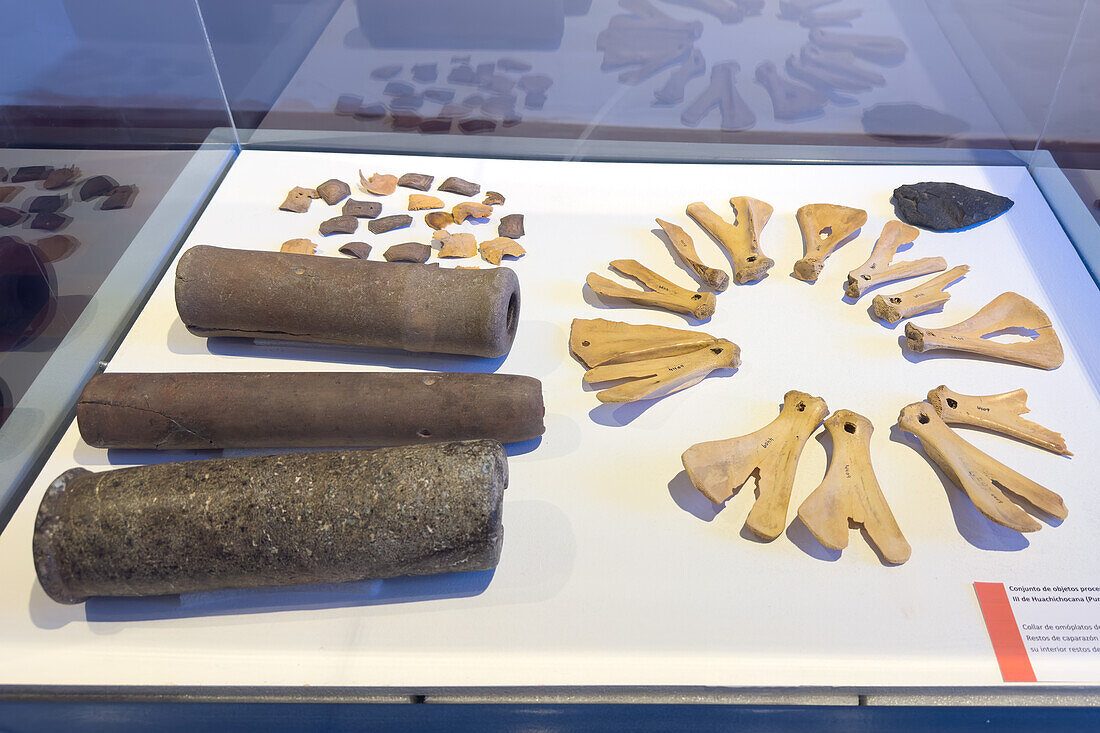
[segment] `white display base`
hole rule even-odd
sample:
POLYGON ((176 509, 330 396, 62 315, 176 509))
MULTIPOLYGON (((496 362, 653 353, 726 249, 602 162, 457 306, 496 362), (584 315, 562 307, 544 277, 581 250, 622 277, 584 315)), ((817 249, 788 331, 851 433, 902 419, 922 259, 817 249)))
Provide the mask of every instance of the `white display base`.
MULTIPOLYGON (((508 197, 501 213, 525 212, 528 256, 512 264, 524 288, 520 328, 510 355, 494 361, 336 348, 204 340, 188 333, 175 312, 170 269, 112 360, 111 371, 426 369, 483 370, 534 375, 544 384, 547 432, 538 445, 513 446, 505 505, 506 542, 496 573, 389 580, 324 587, 210 593, 159 599, 95 599, 77 606, 56 605, 37 586, 31 556, 32 525, 40 498, 51 479, 75 465, 97 470, 146 462, 207 457, 199 452, 158 454, 92 450, 70 426, 0 540, 0 647, 5 651, 0 684, 365 686, 426 689, 474 686, 985 687, 1002 684, 971 585, 976 580, 1047 584, 1096 584, 1100 576, 1100 496, 1095 490, 1100 460, 1091 443, 1100 432, 1100 354, 1094 336, 1100 296, 1025 168, 804 165, 689 165, 570 163, 247 151, 242 153, 185 243, 274 250, 287 238, 311 236, 327 255, 352 238, 375 243, 374 260, 389 244, 428 237, 425 224, 381 235, 316 237, 316 225, 335 211, 318 202, 303 216, 276 210, 289 187, 377 171, 462 176, 508 197), (731 194, 761 197, 776 207, 761 246, 777 263, 766 280, 719 294, 717 315, 701 329, 740 344, 744 365, 658 402, 602 406, 580 380, 584 369, 567 351, 569 322, 578 316, 687 327, 684 318, 663 311, 610 305, 582 288, 586 273, 628 256, 687 286, 693 282, 653 232, 656 216, 684 225, 708 263, 729 268, 719 249, 682 211, 696 199, 728 217, 731 194), (750 484, 720 511, 693 489, 682 471, 680 453, 693 443, 750 433, 772 419, 788 389, 801 389, 869 417, 877 428, 871 444, 877 476, 914 553, 903 567, 884 567, 857 531, 843 555, 823 549, 797 522, 771 544, 749 539, 742 526, 754 493, 750 484), (953 181, 1010 196, 1017 204, 999 219, 961 234, 922 233, 904 258, 938 255, 973 268, 942 312, 917 318, 933 328, 962 320, 1005 289, 1023 293, 1050 314, 1065 346, 1065 365, 1053 372, 979 359, 908 354, 899 345, 903 327, 887 328, 868 317, 871 294, 852 305, 841 299, 846 272, 862 263, 892 209, 892 188, 925 179, 953 181), (1033 419, 1062 432, 1076 456, 1071 460, 998 436, 965 429, 966 439, 1064 496, 1069 518, 1025 537, 988 522, 893 425, 901 408, 940 384, 974 395, 1026 387, 1033 419), (830 258, 816 286, 788 275, 803 251, 793 212, 810 201, 865 207, 870 217, 861 235, 830 258)), ((788 518, 824 475, 827 459, 819 431, 801 457, 788 518)), ((384 200, 384 215, 404 209, 406 191, 384 200)), ((482 239, 495 236, 495 224, 462 226, 482 239)))

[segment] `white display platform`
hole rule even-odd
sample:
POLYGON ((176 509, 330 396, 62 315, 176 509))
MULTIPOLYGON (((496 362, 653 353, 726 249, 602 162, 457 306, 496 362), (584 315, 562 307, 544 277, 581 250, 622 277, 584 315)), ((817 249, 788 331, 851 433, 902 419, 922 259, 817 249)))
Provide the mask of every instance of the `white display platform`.
MULTIPOLYGON (((317 201, 304 216, 276 210, 289 187, 377 171, 462 176, 508 197, 500 213, 526 213, 525 258, 509 263, 521 277, 523 299, 519 333, 509 356, 496 360, 200 339, 188 333, 175 312, 170 269, 109 365, 112 371, 425 369, 484 370, 534 375, 544 384, 547 434, 536 444, 513 446, 504 516, 507 538, 496 572, 152 599, 97 599, 71 607, 51 602, 36 583, 31 556, 32 523, 41 495, 54 476, 78 464, 96 470, 145 462, 206 457, 198 452, 152 454, 91 449, 71 425, 0 539, 2 684, 357 686, 424 689, 474 686, 991 687, 1002 683, 970 583, 1095 584, 1100 577, 1100 498, 1095 489, 1100 460, 1091 443, 1100 432, 1100 354, 1094 338, 1100 296, 1025 168, 810 165, 690 165, 571 163, 245 151, 237 160, 186 242, 273 251, 287 238, 313 237, 328 255, 349 239, 371 241, 375 260, 389 244, 428 237, 420 216, 409 230, 319 238, 315 226, 336 211, 317 201), (693 282, 653 231, 657 216, 685 226, 706 262, 729 269, 721 250, 682 212, 695 199, 728 217, 730 195, 761 197, 776 207, 760 244, 777 263, 766 280, 719 294, 717 314, 700 329, 740 344, 744 365, 658 402, 601 406, 566 346, 570 320, 579 316, 695 328, 679 315, 637 307, 615 307, 582 288, 587 273, 629 256, 688 287, 693 282), (754 493, 750 484, 720 510, 690 487, 679 454, 693 443, 750 433, 771 420, 789 388, 821 395, 832 410, 850 408, 873 420, 872 454, 877 476, 914 553, 901 567, 884 567, 857 531, 843 554, 825 550, 797 522, 771 544, 753 540, 741 529, 754 493), (903 327, 887 328, 869 317, 870 293, 853 305, 842 300, 846 272, 862 263, 892 210, 892 188, 923 180, 951 180, 1010 196, 1017 204, 997 220, 958 234, 923 232, 903 258, 938 255, 973 268, 942 311, 916 319, 932 327, 960 322, 1005 289, 1023 293, 1050 314, 1066 348, 1065 365, 1052 372, 976 358, 908 354, 899 345, 903 327), (940 383, 972 395, 1026 387, 1032 419, 1062 432, 1075 456, 1070 460, 1000 436, 964 429, 966 439, 1065 497, 1068 520, 1025 537, 988 522, 893 425, 900 409, 940 383), (803 250, 793 212, 810 201, 860 206, 870 215, 862 234, 830 258, 816 286, 793 279, 789 270, 803 250)), ((825 473, 826 453, 818 431, 801 456, 788 519, 825 473)), ((404 210, 406 190, 384 200, 383 215, 404 210)), ((495 236, 495 224, 461 226, 481 239, 495 236)))

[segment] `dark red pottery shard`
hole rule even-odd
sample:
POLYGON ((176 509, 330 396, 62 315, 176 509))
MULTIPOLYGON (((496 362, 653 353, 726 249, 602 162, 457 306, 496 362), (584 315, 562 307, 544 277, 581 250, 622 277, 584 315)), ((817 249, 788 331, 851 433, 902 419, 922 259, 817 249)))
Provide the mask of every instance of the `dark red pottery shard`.
POLYGON ((359 110, 363 103, 363 98, 356 95, 345 94, 338 97, 334 110, 335 114, 340 115, 353 115, 359 110))
POLYGON ((340 247, 338 251, 360 259, 368 259, 372 246, 364 242, 350 242, 340 247))
POLYGON ((130 208, 138 192, 137 186, 133 185, 117 186, 108 196, 101 205, 101 210, 113 210, 130 208))
POLYGON ((342 209, 342 215, 351 217, 372 219, 377 217, 381 212, 382 206, 380 202, 374 201, 361 201, 352 199, 348 199, 345 203, 342 209))
POLYGON ((457 194, 465 196, 473 196, 479 193, 481 189, 480 185, 457 177, 449 177, 439 185, 438 190, 457 194))
POLYGON ((363 105, 354 115, 356 119, 371 120, 383 119, 387 113, 387 109, 383 104, 375 102, 363 105))
POLYGON ((48 190, 53 190, 65 187, 72 184, 80 176, 81 171, 73 165, 68 167, 60 168, 51 171, 44 180, 43 187, 48 190))
POLYGON ((396 185, 421 191, 428 191, 434 179, 434 176, 416 173, 403 174, 398 180, 396 185))
POLYGON ((341 201, 350 195, 350 188, 347 183, 336 179, 330 179, 316 187, 316 191, 325 202, 331 206, 341 201))
POLYGON ((405 262, 422 264, 426 262, 431 252, 431 247, 425 244, 414 242, 406 242, 406 243, 395 245, 387 249, 383 255, 386 260, 390 262, 405 262))
POLYGON ((393 230, 410 226, 412 222, 412 216, 402 214, 390 216, 372 220, 368 223, 368 227, 371 232, 375 234, 379 234, 393 230))
POLYGON ((344 234, 350 234, 356 231, 359 223, 357 218, 353 216, 339 216, 323 221, 319 227, 319 231, 324 237, 335 233, 344 234))
POLYGON ((512 239, 518 239, 524 235, 524 214, 510 214, 501 218, 498 227, 498 235, 512 239))
POLYGON ((66 206, 68 202, 68 197, 60 195, 44 195, 33 198, 27 206, 26 210, 30 213, 36 214, 41 213, 52 213, 60 210, 66 206))
POLYGON ((26 213, 13 207, 0 206, 0 226, 12 226, 22 220, 26 213))
POLYGON ((43 213, 35 215, 30 223, 29 228, 38 230, 51 231, 55 231, 67 225, 72 220, 71 217, 55 213, 43 213))
POLYGON ((118 182, 107 176, 96 176, 89 179, 81 186, 79 194, 81 201, 87 201, 94 198, 107 195, 118 186, 118 182))
POLYGON ((402 69, 402 65, 385 65, 372 70, 370 77, 377 80, 386 80, 391 79, 401 72, 402 69))
POLYGON ((459 125, 460 130, 467 134, 489 133, 495 130, 497 125, 495 121, 486 119, 477 119, 473 119, 462 121, 459 125))
POLYGON ((37 181, 45 179, 53 169, 52 166, 25 166, 16 169, 11 178, 12 183, 19 183, 37 181))
POLYGON ((438 65, 435 63, 426 63, 424 64, 417 64, 412 66, 412 77, 415 81, 423 83, 431 83, 436 81, 438 74, 438 65))

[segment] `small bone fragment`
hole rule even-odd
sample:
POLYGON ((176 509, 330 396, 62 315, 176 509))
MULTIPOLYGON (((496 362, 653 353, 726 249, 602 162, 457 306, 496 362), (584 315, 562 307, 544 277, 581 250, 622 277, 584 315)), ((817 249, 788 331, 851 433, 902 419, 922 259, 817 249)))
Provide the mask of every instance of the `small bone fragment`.
POLYGON ((623 298, 642 305, 653 306, 680 313, 686 313, 700 319, 706 319, 712 316, 715 310, 716 300, 714 293, 701 293, 688 290, 679 286, 645 267, 635 260, 628 259, 611 261, 610 266, 613 270, 638 281, 651 290, 638 290, 626 287, 593 272, 587 276, 586 283, 595 292, 603 296, 623 298))
POLYGON ((832 440, 833 450, 824 480, 798 508, 798 516, 823 546, 840 551, 847 547, 849 536, 849 521, 862 525, 871 541, 888 564, 902 564, 911 557, 911 547, 904 537, 882 492, 873 470, 870 454, 870 440, 874 428, 867 418, 848 410, 840 410, 825 420, 824 425, 832 440))
POLYGON ((369 178, 364 177, 362 171, 359 172, 361 185, 364 190, 376 195, 391 195, 396 189, 398 180, 396 176, 376 173, 369 178))
POLYGON ((524 249, 517 241, 504 237, 497 237, 497 238, 480 243, 479 250, 484 259, 495 265, 500 265, 503 256, 520 257, 526 254, 524 249))
POLYGON ((312 255, 316 254, 316 245, 309 240, 302 238, 288 240, 280 246, 280 252, 307 255, 312 255))
POLYGON ((893 37, 834 32, 817 28, 810 31, 810 42, 819 47, 828 50, 844 50, 852 52, 857 56, 871 62, 888 65, 896 64, 903 59, 909 47, 901 40, 893 37))
POLYGON ((328 236, 335 233, 342 234, 353 234, 357 229, 359 221, 355 216, 343 216, 334 217, 324 221, 319 225, 319 232, 324 236, 328 236))
POLYGON ((882 320, 892 323, 926 312, 947 302, 951 296, 944 291, 948 286, 965 275, 969 270, 968 265, 959 265, 906 291, 888 296, 876 295, 872 302, 872 308, 875 315, 882 320))
POLYGON ((450 234, 445 231, 435 232, 434 238, 442 243, 438 254, 439 258, 468 258, 477 255, 477 244, 474 235, 469 233, 458 233, 450 234), (439 238, 440 234, 445 235, 439 238))
POLYGON ((430 228, 437 230, 441 230, 454 223, 454 219, 450 212, 442 211, 434 211, 425 215, 425 221, 430 228))
POLYGON ((112 190, 108 196, 100 206, 101 210, 111 210, 126 209, 130 207, 138 192, 137 186, 133 185, 119 186, 112 190))
POLYGON ((438 209, 444 207, 444 202, 440 199, 431 195, 415 194, 410 194, 409 198, 408 207, 409 211, 432 209, 438 209))
POLYGON ((364 242, 350 242, 339 247, 338 251, 342 253, 347 254, 360 259, 368 259, 371 251, 371 245, 364 242))
POLYGON ((278 207, 281 210, 297 213, 303 213, 307 212, 312 200, 320 196, 316 190, 297 186, 288 191, 285 201, 278 207))
POLYGON ((1000 394, 973 396, 953 392, 943 384, 929 392, 927 400, 946 423, 976 426, 1016 438, 1061 455, 1072 456, 1066 445, 1064 438, 1058 433, 1020 416, 1030 411, 1026 404, 1027 394, 1023 388, 1000 394))
POLYGON ((780 414, 770 423, 754 433, 729 439, 695 444, 682 453, 682 462, 693 485, 715 504, 723 504, 758 470, 757 498, 746 520, 746 526, 757 535, 768 540, 775 539, 783 531, 798 460, 806 442, 829 411, 824 400, 793 389, 786 393, 780 414))
POLYGON ((816 89, 785 79, 771 61, 765 61, 757 66, 755 76, 757 82, 764 86, 771 98, 774 118, 778 120, 791 120, 802 119, 821 113, 828 100, 827 96, 816 89))
POLYGON ((936 349, 946 349, 979 354, 1049 370, 1060 367, 1064 360, 1063 348, 1048 316, 1033 302, 1014 292, 1009 291, 1001 294, 971 317, 957 324, 939 329, 920 328, 912 322, 906 323, 905 332, 908 347, 919 354, 936 349), (1033 330, 1037 335, 1028 341, 1013 343, 1001 343, 985 337, 1014 329, 1033 330))
POLYGON ((425 263, 429 257, 431 252, 431 247, 425 244, 414 242, 408 242, 392 246, 383 253, 385 261, 394 262, 425 263))
POLYGON ((327 204, 331 206, 341 201, 350 195, 350 187, 345 183, 337 179, 329 179, 315 188, 319 195, 327 204))
POLYGON ((429 190, 434 179, 434 176, 424 174, 412 173, 408 173, 402 175, 397 182, 397 186, 410 188, 421 191, 425 191, 429 190))
POLYGON ((437 190, 453 193, 469 197, 478 194, 481 189, 479 184, 473 183, 457 177, 449 177, 440 184, 437 190))
POLYGON ((702 53, 696 48, 694 48, 686 60, 676 69, 671 72, 664 86, 654 92, 655 99, 659 104, 674 105, 683 102, 686 84, 692 79, 705 73, 706 63, 702 53))
POLYGON ((735 223, 731 224, 720 217, 701 202, 689 203, 685 212, 690 216, 725 248, 729 255, 734 268, 733 279, 739 284, 759 280, 766 276, 768 270, 774 265, 774 261, 763 254, 759 246, 760 233, 769 220, 773 210, 769 204, 750 197, 741 196, 729 199, 736 218, 735 223))
POLYGON ((992 521, 1020 532, 1038 531, 1042 525, 1008 498, 1011 494, 1022 498, 1041 511, 1059 519, 1066 519, 1068 512, 1060 496, 1002 464, 966 441, 946 425, 934 408, 927 401, 907 405, 899 415, 898 426, 918 438, 929 456, 957 486, 965 492, 980 512, 992 521))
POLYGON ((412 217, 408 215, 403 214, 401 215, 394 215, 372 220, 367 224, 369 229, 374 235, 409 226, 412 222, 412 217))
POLYGON ((634 380, 596 393, 597 399, 605 403, 631 402, 643 399, 657 399, 690 387, 698 383, 713 371, 720 368, 737 368, 740 364, 740 348, 726 339, 719 339, 701 349, 680 355, 595 367, 585 372, 584 381, 589 384, 630 378, 634 380))
POLYGON ((345 203, 342 209, 342 214, 348 216, 372 219, 377 217, 381 212, 382 207, 380 202, 374 201, 361 201, 348 198, 345 203))
POLYGON ((653 325, 638 325, 600 319, 574 319, 571 324, 569 345, 571 352, 588 367, 684 355, 715 344, 718 339, 706 333, 653 325))
POLYGON ((493 191, 487 191, 482 203, 485 205, 492 206, 501 205, 505 203, 505 197, 500 193, 493 191))
POLYGON ((498 236, 507 237, 513 239, 518 239, 524 235, 524 214, 510 214, 501 218, 498 227, 498 236))
POLYGON ((858 268, 849 272, 845 293, 852 298, 859 298, 868 290, 882 284, 942 271, 948 267, 943 257, 934 257, 896 263, 892 263, 893 258, 900 246, 913 241, 920 234, 919 229, 895 220, 890 220, 885 225, 868 259, 858 268))
POLYGON ((461 224, 468 218, 489 218, 492 214, 492 207, 487 205, 475 202, 463 202, 454 206, 451 213, 455 223, 461 224))
POLYGON ((728 288, 729 278, 728 274, 719 269, 706 266, 701 261, 690 236, 679 226, 658 218, 655 220, 669 238, 680 257, 687 263, 696 274, 701 283, 720 293, 728 288))
POLYGON ((741 22, 744 18, 744 12, 740 5, 726 0, 664 0, 672 4, 692 8, 712 15, 719 19, 722 24, 733 24, 741 22))
POLYGON ((74 166, 54 169, 45 178, 42 185, 45 190, 53 190, 65 187, 72 184, 81 174, 80 169, 74 166))
POLYGON ((754 114, 736 90, 734 77, 741 67, 735 62, 718 63, 712 67, 709 86, 681 113, 681 123, 693 127, 697 126, 706 115, 717 106, 721 116, 721 129, 730 131, 750 129, 755 123, 756 119, 754 114))
POLYGON ((866 222, 868 214, 864 210, 832 204, 809 204, 799 208, 795 215, 802 234, 805 256, 796 262, 793 269, 793 276, 808 283, 816 281, 822 270, 826 259, 854 233, 858 231, 866 222))

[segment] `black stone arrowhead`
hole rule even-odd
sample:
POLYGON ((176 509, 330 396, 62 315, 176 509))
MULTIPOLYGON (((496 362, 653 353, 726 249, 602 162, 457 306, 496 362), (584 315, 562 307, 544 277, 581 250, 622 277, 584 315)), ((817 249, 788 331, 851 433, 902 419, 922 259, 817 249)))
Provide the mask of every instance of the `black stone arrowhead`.
POLYGON ((938 182, 923 182, 915 184, 898 186, 893 193, 893 200, 898 218, 911 225, 936 231, 948 231, 961 229, 985 222, 998 216, 1014 205, 1011 199, 987 192, 952 183, 938 182))

